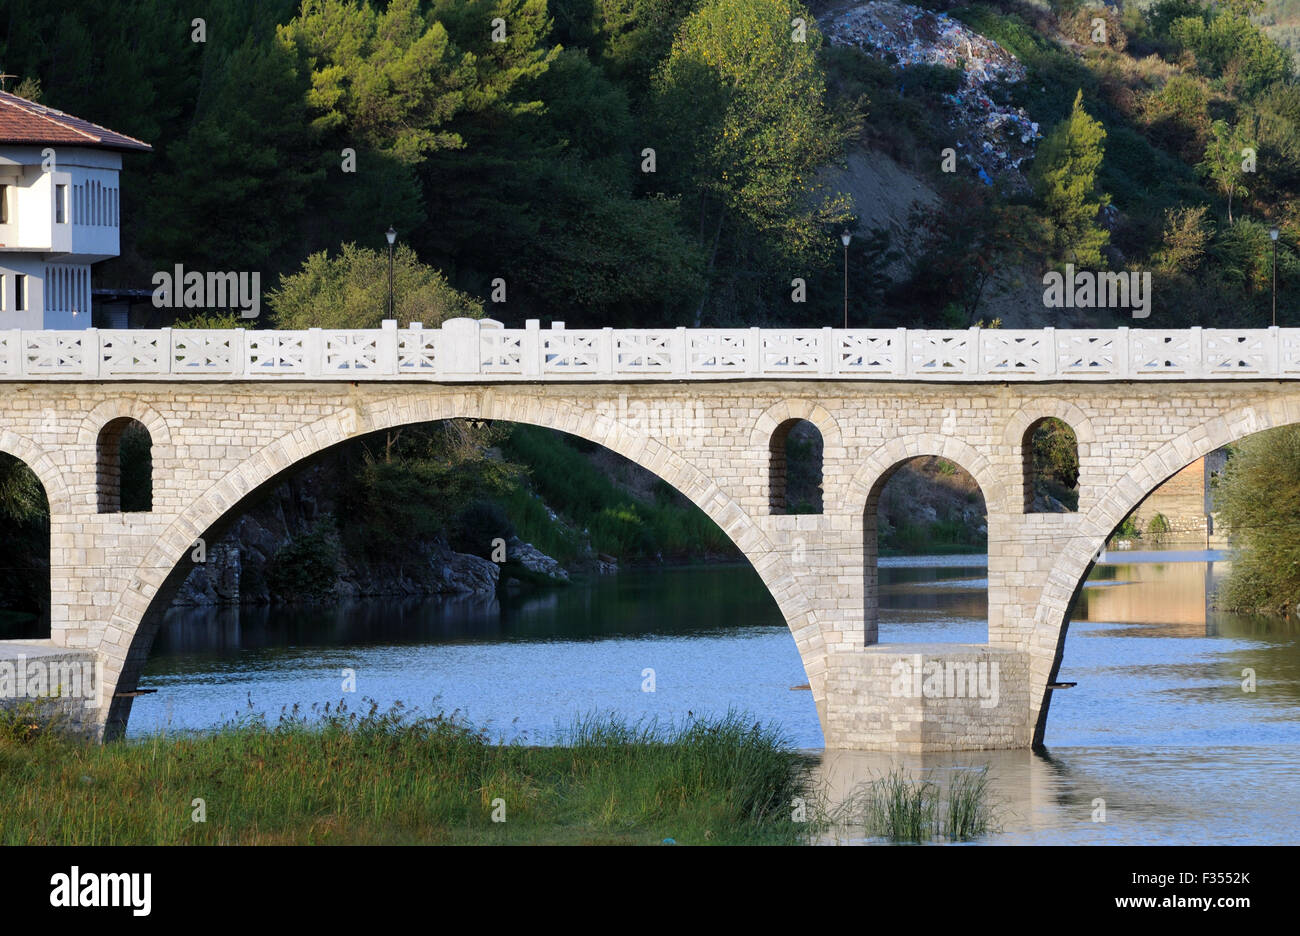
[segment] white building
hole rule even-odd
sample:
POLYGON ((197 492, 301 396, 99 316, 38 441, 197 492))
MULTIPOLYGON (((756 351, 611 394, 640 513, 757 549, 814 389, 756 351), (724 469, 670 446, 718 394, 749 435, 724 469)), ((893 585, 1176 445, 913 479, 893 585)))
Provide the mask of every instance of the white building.
POLYGON ((119 255, 120 196, 119 179, 123 151, 150 151, 148 144, 5 92, 0 92, 0 329, 81 329, 91 325, 91 268, 94 263, 119 255))

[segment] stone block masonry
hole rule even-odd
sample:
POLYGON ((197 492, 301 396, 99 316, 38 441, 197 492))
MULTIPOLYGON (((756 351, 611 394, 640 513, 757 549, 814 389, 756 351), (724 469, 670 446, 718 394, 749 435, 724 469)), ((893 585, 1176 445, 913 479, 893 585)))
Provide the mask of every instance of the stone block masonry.
MULTIPOLYGON (((964 380, 719 379, 448 382, 372 380, 354 380, 78 380, 9 379, 0 398, 0 449, 25 461, 41 479, 51 504, 51 647, 95 654, 116 694, 134 690, 171 590, 184 577, 193 543, 230 517, 249 494, 318 451, 358 435, 415 422, 461 418, 522 422, 559 429, 607 447, 655 473, 690 498, 737 543, 773 594, 801 655, 828 746, 936 750, 1022 747, 1042 737, 1042 714, 1060 659, 1066 611, 1105 538, 1149 492, 1193 461, 1250 433, 1300 420, 1300 384, 1287 380, 1038 381, 964 380), (988 645, 916 649, 877 642, 875 508, 882 486, 901 460, 940 455, 973 475, 987 500, 989 539, 988 645), (1079 511, 1066 514, 1025 513, 1023 444, 1027 429, 1047 415, 1067 421, 1079 439, 1079 511), (809 420, 823 436, 822 514, 774 514, 770 486, 772 434, 791 419, 809 420), (102 488, 114 478, 102 469, 100 436, 106 426, 125 417, 142 423, 152 440, 153 500, 149 512, 115 513, 102 488), (918 653, 926 660, 999 664, 999 702, 989 707, 972 698, 891 695, 891 666, 918 653)), ((123 732, 131 697, 110 694, 92 721, 107 738, 123 732)))

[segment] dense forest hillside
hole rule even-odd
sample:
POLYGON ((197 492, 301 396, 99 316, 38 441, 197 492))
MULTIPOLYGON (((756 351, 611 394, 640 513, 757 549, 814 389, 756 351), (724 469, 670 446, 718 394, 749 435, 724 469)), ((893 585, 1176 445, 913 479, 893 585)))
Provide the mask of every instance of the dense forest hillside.
POLYGON ((984 303, 1062 263, 1153 274, 1153 314, 1167 326, 1256 321, 1270 300, 1272 249, 1267 228, 1277 223, 1283 315, 1296 288, 1295 205, 1300 178, 1299 94, 1290 58, 1255 25, 1290 8, 1244 0, 1212 4, 1181 0, 1119 7, 1069 2, 932 3, 903 19, 941 45, 957 23, 970 34, 952 52, 917 61, 871 25, 897 29, 897 19, 870 17, 859 32, 837 28, 854 9, 906 5, 833 2, 807 9, 789 0, 310 0, 210 0, 199 2, 112 0, 7 0, 0 9, 0 55, 11 89, 150 141, 155 152, 127 156, 123 257, 104 265, 101 283, 137 286, 178 261, 194 268, 259 269, 266 284, 347 243, 378 249, 390 223, 421 260, 508 323, 532 316, 584 324, 825 324, 842 302, 840 229, 857 230, 849 252, 850 290, 864 323, 937 325, 990 319, 984 303), (881 222, 825 169, 870 163, 872 152, 886 153, 940 195, 909 224, 881 222), (977 93, 1000 124, 991 142, 1015 168, 1005 173, 971 149, 970 95, 977 93), (928 234, 928 250, 897 242, 907 226, 928 234))

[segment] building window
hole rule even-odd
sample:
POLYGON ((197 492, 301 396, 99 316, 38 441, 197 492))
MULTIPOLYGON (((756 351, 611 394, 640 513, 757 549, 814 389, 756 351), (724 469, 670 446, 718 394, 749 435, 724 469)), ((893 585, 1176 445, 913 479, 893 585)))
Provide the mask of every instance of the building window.
POLYGON ((10 185, 0 185, 0 224, 9 224, 9 195, 10 185))
POLYGON ((55 205, 56 223, 63 224, 67 223, 67 215, 68 211, 67 200, 67 184, 56 185, 55 205))
POLYGON ((25 274, 16 274, 15 279, 15 311, 25 311, 27 308, 27 278, 25 274))

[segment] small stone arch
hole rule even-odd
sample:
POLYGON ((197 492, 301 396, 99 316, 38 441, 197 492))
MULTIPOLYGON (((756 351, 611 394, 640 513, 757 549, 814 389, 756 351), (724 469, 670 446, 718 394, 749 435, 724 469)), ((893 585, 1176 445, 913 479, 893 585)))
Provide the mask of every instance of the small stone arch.
POLYGON ((790 427, 804 419, 820 433, 822 453, 819 469, 821 494, 819 509, 815 513, 825 514, 835 509, 837 499, 828 488, 826 466, 844 455, 840 426, 832 414, 821 404, 803 399, 786 399, 770 406, 759 415, 750 434, 750 448, 766 467, 768 491, 765 500, 768 514, 784 514, 784 441, 790 427))
MULTIPOLYGON (((798 513, 822 514, 824 510, 824 440, 814 424, 807 420, 791 418, 778 425, 769 439, 767 460, 768 510, 771 515, 798 513), (792 476, 798 473, 789 461, 788 451, 794 432, 806 437, 810 431, 816 437, 805 439, 810 448, 806 454, 807 466, 815 477, 815 484, 806 484, 807 489, 798 492, 808 499, 804 504, 796 504, 792 476), (801 505, 807 509, 798 510, 801 505)), ((814 479, 804 477, 804 482, 810 482, 814 479)))
POLYGON ((1091 475, 1091 446, 1095 437, 1091 420, 1077 405, 1067 400, 1042 397, 1028 401, 1013 414, 1003 429, 1002 446, 1011 451, 1016 464, 1022 467, 1019 473, 1019 497, 1026 513, 1032 512, 1029 508, 1033 498, 1029 475, 1030 454, 1027 450, 1026 442, 1035 426, 1046 419, 1053 418, 1065 423, 1074 434, 1076 456, 1079 472, 1078 490, 1079 498, 1078 512, 1088 509, 1092 489, 1085 485, 1085 470, 1091 475))
POLYGON ((97 441, 103 426, 112 420, 123 417, 133 419, 141 423, 149 433, 154 446, 170 446, 172 442, 169 428, 164 418, 154 409, 142 401, 132 398, 120 398, 104 401, 96 406, 83 417, 78 432, 78 444, 82 446, 93 446, 97 441))
POLYGON ((143 423, 131 417, 119 416, 106 422, 97 436, 95 470, 96 500, 99 513, 147 512, 152 510, 153 492, 152 478, 154 461, 152 437, 143 423), (143 478, 124 478, 124 450, 127 445, 139 440, 141 434, 148 453, 147 467, 143 478), (128 480, 138 489, 128 489, 128 480))
POLYGON ((1035 439, 1040 429, 1051 428, 1050 423, 1061 428, 1061 442, 1072 450, 1074 465, 1074 480, 1072 489, 1063 484, 1058 492, 1046 492, 1053 497, 1059 494, 1059 502, 1071 513, 1078 513, 1079 478, 1081 473, 1079 458, 1079 447, 1077 436, 1069 423, 1052 416, 1044 416, 1031 423, 1025 430, 1020 443, 1021 459, 1020 481, 1023 494, 1022 504, 1024 513, 1055 512, 1050 506, 1040 506, 1038 501, 1035 439), (1070 506, 1070 493, 1074 495, 1074 507, 1070 506))
POLYGON ((791 399, 782 401, 767 408, 757 419, 751 432, 750 445, 754 450, 765 451, 769 440, 781 424, 791 420, 806 420, 814 425, 821 435, 825 447, 838 447, 843 444, 839 425, 833 416, 822 405, 806 400, 791 399))
MULTIPOLYGON (((412 423, 461 418, 527 423, 557 429, 597 443, 643 466, 686 495, 716 523, 748 557, 782 611, 803 661, 820 718, 824 719, 827 647, 815 612, 797 582, 784 551, 775 547, 754 521, 700 469, 666 445, 593 408, 576 406, 540 393, 516 394, 487 389, 479 391, 391 397, 344 407, 265 445, 196 498, 164 531, 137 568, 132 586, 119 596, 111 615, 110 633, 124 649, 108 648, 105 662, 107 683, 132 689, 154 638, 158 615, 147 614, 152 603, 195 540, 247 495, 296 463, 347 438, 412 423)), ((106 737, 116 737, 124 730, 131 700, 114 698, 103 710, 106 737)))
POLYGON ((1069 425, 1073 431, 1080 446, 1094 442, 1094 432, 1091 419, 1075 404, 1066 400, 1044 397, 1032 399, 1020 407, 1009 419, 1003 433, 1003 446, 1017 448, 1031 424, 1047 417, 1055 417, 1069 425))
POLYGON ((920 434, 892 440, 878 447, 865 458, 849 485, 865 511, 869 499, 878 496, 883 484, 901 463, 917 457, 938 456, 959 465, 973 477, 982 490, 989 513, 1004 506, 1007 494, 1004 485, 999 484, 991 462, 984 455, 964 441, 953 437, 929 434, 920 434))

